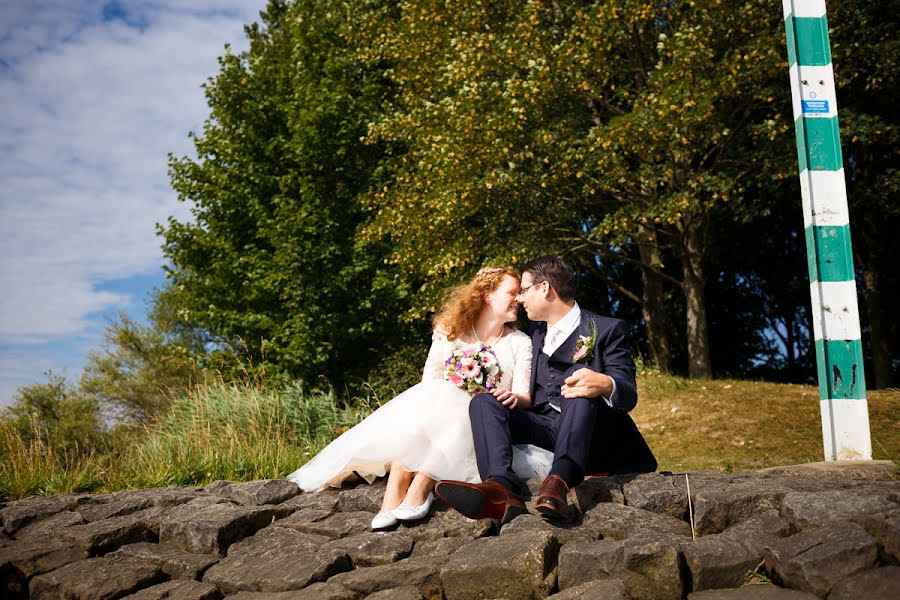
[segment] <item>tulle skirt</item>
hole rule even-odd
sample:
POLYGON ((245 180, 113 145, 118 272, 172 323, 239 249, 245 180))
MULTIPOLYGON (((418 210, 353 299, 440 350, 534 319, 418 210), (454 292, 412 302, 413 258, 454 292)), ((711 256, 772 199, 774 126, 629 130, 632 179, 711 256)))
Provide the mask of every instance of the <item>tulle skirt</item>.
MULTIPOLYGON (((331 486, 336 487, 355 474, 371 483, 376 478, 385 475, 395 461, 408 470, 425 473, 435 480, 448 479, 471 482, 480 482, 475 456, 468 410, 470 395, 445 381, 423 381, 402 393, 378 409, 360 423, 337 438, 306 464, 287 477, 305 491, 317 491, 331 486)), ((514 446, 513 468, 521 478, 544 477, 548 473, 552 460, 552 453, 533 446, 514 446)))

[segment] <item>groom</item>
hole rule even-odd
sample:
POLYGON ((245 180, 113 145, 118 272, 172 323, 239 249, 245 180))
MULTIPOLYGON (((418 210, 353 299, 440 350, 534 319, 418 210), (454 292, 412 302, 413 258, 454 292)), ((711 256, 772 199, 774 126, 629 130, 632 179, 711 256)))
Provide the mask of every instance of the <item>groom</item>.
POLYGON ((627 412, 637 404, 635 368, 627 342, 625 323, 581 309, 574 299, 575 277, 571 268, 557 256, 545 256, 528 261, 522 269, 521 290, 517 300, 523 305, 532 324, 533 358, 529 400, 483 393, 473 397, 469 410, 481 484, 447 481, 439 482, 435 491, 447 504, 472 519, 493 518, 506 522, 527 510, 518 493, 521 483, 512 469, 512 445, 530 443, 554 452, 552 468, 541 486, 535 508, 546 517, 559 519, 568 516, 567 492, 590 474, 655 471, 657 462, 627 412))

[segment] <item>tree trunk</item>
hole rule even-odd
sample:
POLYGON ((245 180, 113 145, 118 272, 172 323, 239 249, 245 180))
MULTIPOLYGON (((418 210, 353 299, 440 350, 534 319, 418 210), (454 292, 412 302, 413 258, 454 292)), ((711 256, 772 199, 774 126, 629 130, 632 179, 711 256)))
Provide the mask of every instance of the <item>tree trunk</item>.
POLYGON ((690 378, 711 378, 711 362, 709 345, 708 326, 704 292, 705 282, 702 267, 703 247, 700 223, 682 221, 679 228, 681 233, 683 274, 683 290, 686 302, 688 359, 690 378))
POLYGON ((657 271, 662 271, 663 263, 656 232, 649 228, 639 225, 636 237, 640 256, 641 263, 650 267, 641 269, 643 289, 642 296, 642 311, 646 326, 648 344, 650 349, 652 359, 662 371, 667 372, 671 371, 671 353, 668 332, 668 312, 664 299, 663 282, 657 271))

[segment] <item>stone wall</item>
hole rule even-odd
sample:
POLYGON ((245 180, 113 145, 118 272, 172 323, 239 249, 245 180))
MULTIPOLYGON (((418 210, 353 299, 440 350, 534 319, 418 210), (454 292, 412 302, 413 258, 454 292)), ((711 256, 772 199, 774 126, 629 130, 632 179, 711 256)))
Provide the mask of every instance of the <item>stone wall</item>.
MULTIPOLYGON (((689 474, 696 541, 692 537, 684 473, 591 478, 569 494, 574 508, 571 522, 553 525, 530 513, 500 528, 493 521, 471 521, 437 503, 426 520, 385 533, 372 533, 367 528, 379 505, 383 483, 303 495, 289 481, 217 482, 205 488, 150 489, 104 494, 62 494, 10 502, 0 508, 0 593, 4 598, 185 600, 356 599, 582 598, 639 599, 818 598, 866 600, 898 597, 900 574, 900 483, 785 472, 731 474, 700 472, 689 474)), ((528 481, 533 495, 540 482, 528 481)))

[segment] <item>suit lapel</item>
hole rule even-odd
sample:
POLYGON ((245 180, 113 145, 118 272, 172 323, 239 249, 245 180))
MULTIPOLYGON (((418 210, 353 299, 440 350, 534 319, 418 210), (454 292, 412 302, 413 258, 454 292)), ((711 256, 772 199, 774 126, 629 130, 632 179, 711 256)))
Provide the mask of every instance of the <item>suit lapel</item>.
POLYGON ((532 336, 533 352, 533 356, 531 374, 530 390, 533 392, 536 383, 537 369, 539 355, 542 351, 544 340, 546 336, 546 330, 547 324, 544 322, 537 327, 532 336))

